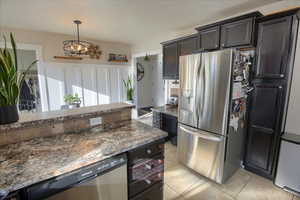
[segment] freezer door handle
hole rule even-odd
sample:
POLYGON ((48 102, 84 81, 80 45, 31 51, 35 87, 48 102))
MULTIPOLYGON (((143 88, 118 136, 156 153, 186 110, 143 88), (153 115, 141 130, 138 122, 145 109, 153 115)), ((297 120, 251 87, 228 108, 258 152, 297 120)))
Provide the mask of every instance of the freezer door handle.
POLYGON ((195 135, 197 137, 198 137, 208 140, 212 141, 221 142, 223 138, 215 136, 211 135, 208 134, 203 131, 199 130, 192 130, 192 128, 189 128, 185 126, 181 125, 179 125, 179 128, 183 131, 190 134, 195 135))

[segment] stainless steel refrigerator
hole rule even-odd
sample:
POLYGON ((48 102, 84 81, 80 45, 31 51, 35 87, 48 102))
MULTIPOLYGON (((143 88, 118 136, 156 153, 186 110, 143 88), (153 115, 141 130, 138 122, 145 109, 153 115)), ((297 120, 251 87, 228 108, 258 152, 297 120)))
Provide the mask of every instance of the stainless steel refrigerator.
MULTIPOLYGON (((190 55, 180 57, 180 82, 178 139, 178 158, 181 163, 202 175, 219 183, 223 183, 239 168, 241 161, 244 132, 245 127, 240 125, 241 122, 233 122, 230 130, 229 122, 234 119, 235 114, 231 119, 231 109, 234 102, 242 101, 245 102, 246 95, 240 94, 235 100, 232 98, 233 92, 242 92, 241 85, 238 91, 233 91, 234 80, 233 75, 233 65, 235 62, 240 64, 239 57, 235 57, 235 51, 231 49, 190 55)), ((241 78, 237 78, 241 83, 245 83, 246 75, 241 78)), ((246 106, 245 105, 242 112, 245 113, 246 106)))

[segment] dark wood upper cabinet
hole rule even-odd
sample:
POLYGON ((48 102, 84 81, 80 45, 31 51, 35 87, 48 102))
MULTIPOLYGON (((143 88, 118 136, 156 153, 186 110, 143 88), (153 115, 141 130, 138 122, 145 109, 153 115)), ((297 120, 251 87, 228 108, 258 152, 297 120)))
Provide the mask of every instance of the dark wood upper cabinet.
POLYGON ((194 53, 198 48, 197 43, 198 45, 198 34, 194 34, 194 35, 189 36, 174 40, 175 41, 165 42, 167 43, 162 43, 163 47, 163 79, 179 79, 179 56, 184 55, 188 55, 194 53))
POLYGON ((179 69, 178 65, 179 60, 178 53, 178 46, 177 42, 174 42, 174 43, 163 45, 163 79, 178 79, 179 77, 179 69))
POLYGON ((201 30, 199 30, 199 49, 202 51, 208 50, 212 50, 219 49, 220 45, 220 27, 218 26, 216 26, 214 27, 201 30))
POLYGON ((285 17, 259 23, 258 26, 257 54, 257 63, 254 76, 257 78, 285 78, 286 74, 286 70, 288 63, 288 57, 289 53, 291 32, 292 17, 290 16, 285 17))
POLYGON ((179 56, 188 55, 193 53, 199 48, 197 47, 198 41, 198 36, 196 35, 191 37, 178 42, 179 54, 179 56))
POLYGON ((222 48, 226 48, 240 46, 246 46, 251 45, 253 40, 253 36, 254 18, 250 18, 226 24, 225 24, 221 26, 221 46, 222 48))
POLYGON ((258 12, 253 12, 247 14, 218 22, 196 28, 199 34, 199 47, 200 51, 215 50, 224 48, 239 47, 248 47, 255 46, 255 19, 262 16, 262 14, 258 12))

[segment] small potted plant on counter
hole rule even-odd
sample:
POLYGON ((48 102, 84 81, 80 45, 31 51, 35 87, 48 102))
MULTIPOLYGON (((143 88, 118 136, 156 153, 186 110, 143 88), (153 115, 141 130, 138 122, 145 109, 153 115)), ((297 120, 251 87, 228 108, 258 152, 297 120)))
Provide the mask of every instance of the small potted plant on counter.
POLYGON ((5 44, 4 48, 0 48, 0 124, 6 124, 15 122, 19 120, 18 105, 20 93, 21 88, 24 80, 31 67, 37 62, 37 60, 33 61, 31 65, 28 66, 24 72, 20 73, 18 70, 18 62, 17 49, 15 41, 11 32, 10 37, 10 41, 12 47, 10 51, 6 43, 6 39, 4 36, 4 44, 5 44))
POLYGON ((67 109, 79 108, 81 103, 80 97, 79 97, 77 93, 75 95, 71 95, 71 94, 64 96, 64 100, 67 105, 66 106, 67 109))
POLYGON ((134 89, 132 84, 132 80, 130 76, 129 75, 127 80, 123 80, 124 85, 126 89, 127 99, 127 101, 125 102, 132 104, 133 102, 133 95, 134 89))

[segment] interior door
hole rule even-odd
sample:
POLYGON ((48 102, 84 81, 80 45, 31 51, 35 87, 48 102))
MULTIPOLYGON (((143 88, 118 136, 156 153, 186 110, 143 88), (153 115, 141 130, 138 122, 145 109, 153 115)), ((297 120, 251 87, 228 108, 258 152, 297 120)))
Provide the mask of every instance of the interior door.
POLYGON ((198 118, 198 128, 206 131, 224 135, 226 134, 227 121, 229 105, 230 85, 231 76, 232 56, 232 50, 228 49, 214 52, 204 53, 202 54, 201 63, 197 79, 196 104, 197 105, 196 114, 198 118))
POLYGON ((180 85, 179 108, 179 122, 193 127, 197 127, 197 121, 198 117, 196 112, 196 95, 197 75, 200 64, 201 54, 194 54, 196 55, 182 56, 180 58, 180 66, 179 64, 180 72, 180 85))

